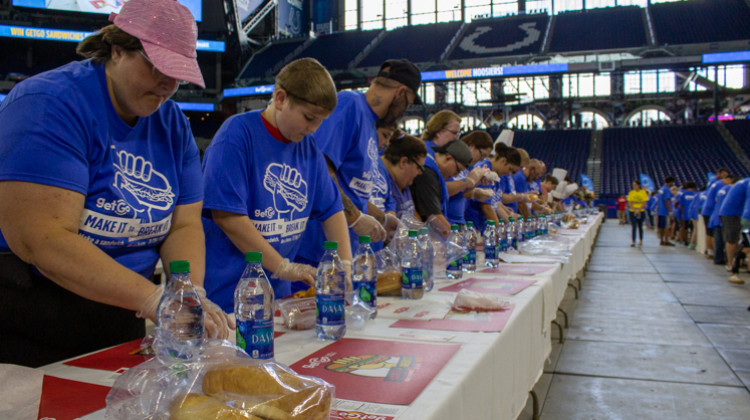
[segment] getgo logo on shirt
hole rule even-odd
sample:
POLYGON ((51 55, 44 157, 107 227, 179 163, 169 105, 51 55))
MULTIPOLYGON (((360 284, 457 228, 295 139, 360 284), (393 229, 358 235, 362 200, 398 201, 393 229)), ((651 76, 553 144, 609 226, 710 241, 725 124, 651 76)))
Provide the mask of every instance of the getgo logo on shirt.
POLYGON ((112 200, 111 202, 107 202, 104 198, 99 198, 96 202, 96 207, 103 209, 107 211, 114 211, 117 215, 121 216, 126 214, 130 212, 131 208, 127 202, 123 199, 117 200, 112 200))
POLYGON ((274 217, 275 213, 275 209, 271 207, 268 207, 268 208, 261 212, 260 210, 256 209, 255 212, 255 217, 272 218, 274 217))

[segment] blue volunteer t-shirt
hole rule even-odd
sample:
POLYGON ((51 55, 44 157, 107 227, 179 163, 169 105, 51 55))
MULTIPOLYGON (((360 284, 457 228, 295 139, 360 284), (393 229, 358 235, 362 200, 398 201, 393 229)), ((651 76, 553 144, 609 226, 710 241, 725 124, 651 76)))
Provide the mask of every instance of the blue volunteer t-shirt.
MULTIPOLYGON (((317 148, 311 136, 307 136, 298 143, 285 143, 273 137, 263 123, 260 111, 253 111, 231 117, 224 122, 206 151, 203 164, 206 186, 203 219, 207 248, 205 287, 209 298, 228 312, 233 311, 233 292, 245 266, 244 255, 211 218, 211 210, 219 210, 248 216, 260 234, 283 257, 293 260, 302 243, 301 238, 310 219, 324 221, 343 209, 338 191, 328 172, 324 156, 317 148)), ((291 282, 275 280, 267 273, 278 299, 291 294, 291 282)))
POLYGON ((708 228, 714 228, 722 225, 721 220, 719 214, 721 207, 732 185, 724 185, 722 181, 722 186, 715 195, 716 199, 714 210, 709 219, 708 228))
POLYGON ((657 216, 669 216, 669 210, 667 209, 666 200, 671 200, 673 196, 671 192, 670 187, 664 184, 659 190, 657 197, 657 216))
MULTIPOLYGON (((482 210, 483 204, 490 204, 495 212, 497 207, 497 202, 501 202, 502 196, 502 192, 498 182, 490 186, 481 188, 491 188, 495 193, 491 198, 483 202, 478 200, 472 199, 467 200, 467 203, 464 216, 466 221, 471 221, 479 232, 483 232, 485 227, 486 218, 482 210)), ((491 162, 489 160, 485 159, 474 165, 474 167, 484 167, 492 170, 491 162)))
POLYGON ((410 189, 408 186, 401 190, 399 189, 398 185, 388 172, 386 172, 392 197, 394 201, 395 209, 396 214, 400 219, 406 215, 415 216, 415 208, 410 189))
POLYGON ((657 196, 655 195, 650 195, 649 199, 646 206, 647 209, 652 212, 656 210, 657 202, 657 196))
POLYGON ((732 185, 727 194, 719 211, 719 216, 741 216, 743 211, 746 198, 748 178, 745 178, 732 185))
MULTIPOLYGON (((463 190, 449 197, 447 208, 447 219, 452 224, 467 224, 464 216, 466 208, 467 202, 466 198, 464 196, 465 190, 463 190)), ((446 182, 461 181, 465 181, 467 176, 474 167, 474 166, 467 168, 454 177, 449 178, 446 182)))
POLYGON ((705 202, 706 197, 706 193, 705 191, 697 193, 690 207, 690 219, 696 220, 700 216, 699 211, 705 202))
MULTIPOLYGON (((377 171, 373 171, 373 181, 374 179, 372 194, 370 201, 380 210, 384 212, 396 212, 396 207, 395 202, 391 191, 391 187, 388 181, 390 176, 381 158, 377 158, 377 171)), ((372 242, 371 247, 374 251, 378 251, 384 247, 384 241, 379 241, 377 242, 372 242)), ((353 247, 352 249, 354 253, 357 250, 353 247)))
MULTIPOLYGON (((377 177, 379 155, 378 150, 378 137, 375 124, 379 118, 368 104, 364 93, 353 91, 343 91, 338 93, 338 103, 334 110, 313 135, 318 147, 334 166, 339 185, 344 193, 362 213, 367 213, 367 203, 371 196, 376 182, 386 182, 385 177, 377 177)), ((300 249, 299 255, 309 261, 319 261, 323 254, 324 233, 321 223, 312 220, 303 236, 303 240, 306 246, 300 249)), ((358 247, 358 238, 355 232, 349 229, 352 250, 353 254, 358 247)))
POLYGON ((682 220, 682 213, 680 204, 681 202, 681 198, 684 192, 681 188, 676 194, 674 194, 671 200, 671 213, 676 220, 682 220))
POLYGON ((701 215, 706 216, 710 216, 713 212, 716 201, 715 199, 718 192, 724 185, 722 181, 717 179, 712 182, 710 186, 707 190, 706 200, 701 210, 701 215))
POLYGON ((747 185, 746 198, 741 216, 742 218, 750 220, 750 182, 748 182, 747 185))
MULTIPOLYGON (((506 174, 508 175, 501 176, 499 184, 500 190, 503 194, 514 194, 516 193, 514 181, 513 174, 506 174)), ((518 213, 518 201, 505 205, 516 213, 518 213)))
POLYGON ((697 192, 692 190, 681 190, 680 201, 680 210, 681 220, 689 220, 692 218, 691 215, 690 210, 695 199, 697 195, 697 192))
MULTIPOLYGON (((522 169, 519 169, 516 174, 512 175, 514 188, 516 193, 529 193, 529 188, 528 183, 525 175, 522 169)), ((518 205, 526 205, 531 211, 531 207, 530 203, 522 203, 520 204, 516 203, 516 209, 518 205)))
MULTIPOLYGON (((72 190, 85 196, 78 233, 120 263, 147 278, 152 276, 159 254, 159 246, 166 238, 171 226, 174 206, 200 202, 203 197, 203 186, 200 168, 200 155, 186 118, 173 101, 168 100, 153 114, 139 119, 134 127, 129 126, 116 113, 108 92, 103 66, 84 59, 32 77, 16 85, 0 105, 0 180, 24 181, 72 190)), ((0 251, 9 251, 5 238, 0 236, 0 251)))
POLYGON ((527 183, 528 187, 528 191, 526 192, 533 192, 537 194, 537 195, 541 195, 542 190, 541 185, 541 181, 538 179, 527 183))

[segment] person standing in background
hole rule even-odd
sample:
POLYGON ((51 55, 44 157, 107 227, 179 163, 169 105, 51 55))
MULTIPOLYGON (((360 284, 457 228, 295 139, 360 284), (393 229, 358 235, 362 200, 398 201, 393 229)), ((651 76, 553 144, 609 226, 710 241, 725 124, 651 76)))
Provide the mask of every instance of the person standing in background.
POLYGON ((621 194, 616 201, 617 207, 617 215, 620 225, 627 224, 626 217, 627 214, 626 209, 628 201, 625 195, 621 194))
POLYGON ((674 184, 675 179, 671 176, 667 176, 664 180, 665 184, 659 190, 657 194, 657 224, 658 234, 660 241, 660 245, 665 246, 674 246, 674 244, 669 241, 669 237, 671 224, 670 216, 672 207, 672 197, 671 188, 674 184))
POLYGON ((639 238, 638 246, 643 246, 643 224, 645 217, 645 207, 648 201, 648 194, 645 190, 641 188, 641 183, 637 180, 633 180, 633 188, 629 193, 627 199, 629 207, 629 217, 632 228, 632 238, 631 247, 634 247, 636 242, 636 229, 638 230, 639 238))

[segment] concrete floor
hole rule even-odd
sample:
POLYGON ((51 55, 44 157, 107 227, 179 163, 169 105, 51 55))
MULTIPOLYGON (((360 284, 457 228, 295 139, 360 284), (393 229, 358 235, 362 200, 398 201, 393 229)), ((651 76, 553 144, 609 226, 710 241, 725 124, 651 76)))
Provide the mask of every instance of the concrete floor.
MULTIPOLYGON (((750 275, 743 270, 741 275, 747 283, 743 285, 734 285, 727 282, 729 275, 725 269, 684 246, 660 247, 654 231, 644 231, 644 247, 630 248, 630 226, 621 226, 611 218, 603 225, 588 267, 578 300, 570 287, 561 308, 569 314, 569 328, 564 330, 564 344, 558 344, 557 330, 553 328, 553 350, 542 377, 535 387, 543 419, 750 419, 750 275)), ((530 399, 519 420, 532 419, 532 404, 530 399)), ((563 316, 558 316, 558 322, 563 323, 563 316)))

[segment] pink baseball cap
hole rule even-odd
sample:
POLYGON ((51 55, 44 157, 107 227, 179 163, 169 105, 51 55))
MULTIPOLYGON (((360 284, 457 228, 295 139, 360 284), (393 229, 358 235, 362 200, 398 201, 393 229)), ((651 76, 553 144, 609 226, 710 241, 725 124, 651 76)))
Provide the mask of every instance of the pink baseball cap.
POLYGON ((117 27, 127 33, 139 39, 148 57, 155 67, 162 73, 177 80, 187 81, 205 88, 205 83, 196 58, 197 26, 191 11, 176 0, 129 0, 122 7, 119 14, 111 13, 108 19, 117 27))

